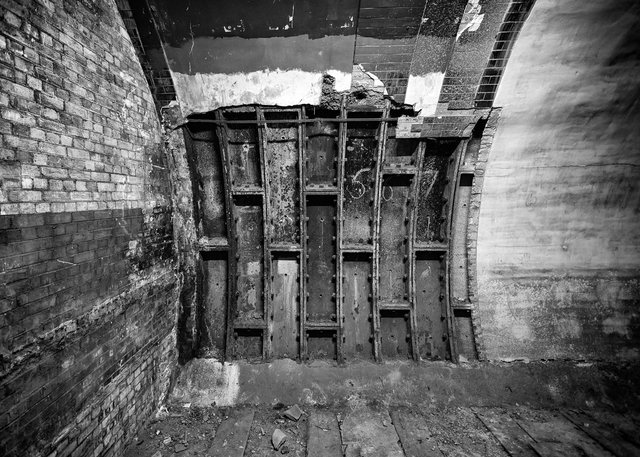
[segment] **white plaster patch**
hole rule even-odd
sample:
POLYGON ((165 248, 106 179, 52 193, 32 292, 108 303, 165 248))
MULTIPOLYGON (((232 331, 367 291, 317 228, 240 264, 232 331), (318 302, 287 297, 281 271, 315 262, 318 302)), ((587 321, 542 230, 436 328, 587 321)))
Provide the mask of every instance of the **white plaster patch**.
POLYGON ((326 73, 335 78, 335 90, 339 92, 348 91, 351 86, 352 74, 343 72, 338 70, 328 70, 326 73))
MULTIPOLYGON (((278 69, 256 71, 248 73, 220 74, 205 74, 199 73, 194 75, 172 72, 178 100, 183 110, 185 116, 195 112, 207 112, 221 107, 254 104, 282 106, 293 106, 303 104, 319 104, 322 92, 323 73, 298 70, 283 70, 278 69)), ((348 90, 351 84, 351 74, 342 72, 338 70, 325 71, 336 79, 336 90, 348 90)))
POLYGON ((457 41, 463 33, 467 30, 472 31, 477 31, 482 23, 485 14, 480 14, 481 8, 482 8, 479 4, 479 0, 470 0, 466 7, 456 37, 457 41))
POLYGON ((237 364, 227 363, 222 363, 212 359, 204 359, 197 364, 182 372, 172 394, 173 400, 184 403, 191 403, 198 406, 210 406, 214 401, 217 406, 234 406, 238 401, 240 389, 239 379, 241 370, 237 364))
POLYGON ((217 363, 220 365, 217 367, 220 371, 220 381, 216 382, 215 397, 214 395, 216 405, 223 406, 232 406, 236 404, 236 401, 239 395, 239 375, 240 371, 238 365, 227 363, 217 363))
POLYGON ((405 97, 405 103, 414 105, 415 111, 420 111, 419 115, 426 116, 435 114, 444 76, 444 72, 435 72, 424 75, 409 75, 407 90, 405 97))

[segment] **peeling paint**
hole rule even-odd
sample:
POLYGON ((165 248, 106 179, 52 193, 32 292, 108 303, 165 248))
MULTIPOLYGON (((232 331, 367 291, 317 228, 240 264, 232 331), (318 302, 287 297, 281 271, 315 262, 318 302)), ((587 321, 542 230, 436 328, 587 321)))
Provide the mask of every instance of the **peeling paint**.
MULTIPOLYGON (((197 112, 206 112, 220 107, 253 104, 284 106, 293 106, 303 104, 320 104, 322 92, 323 73, 298 70, 284 70, 277 69, 256 71, 248 73, 220 74, 201 74, 190 75, 177 72, 172 72, 178 99, 185 116, 197 112)), ((329 70, 325 72, 335 78, 337 91, 348 90, 351 84, 351 74, 342 72, 338 70, 329 70)))
MULTIPOLYGON (((372 87, 377 88, 375 87, 380 87, 384 88, 385 86, 384 84, 374 73, 366 71, 364 67, 358 63, 357 68, 365 74, 371 79, 372 83, 372 87)), ((385 92, 386 94, 386 89, 385 92)))
POLYGON ((470 0, 465 9, 465 11, 458 30, 456 37, 456 42, 464 32, 468 30, 474 32, 478 30, 484 18, 484 14, 480 13, 482 8, 479 4, 479 0, 470 0))
POLYGON ((435 72, 422 75, 409 75, 407 90, 405 98, 405 103, 409 104, 413 104, 416 111, 420 111, 420 115, 427 116, 435 114, 440 93, 444 77, 444 72, 435 72))

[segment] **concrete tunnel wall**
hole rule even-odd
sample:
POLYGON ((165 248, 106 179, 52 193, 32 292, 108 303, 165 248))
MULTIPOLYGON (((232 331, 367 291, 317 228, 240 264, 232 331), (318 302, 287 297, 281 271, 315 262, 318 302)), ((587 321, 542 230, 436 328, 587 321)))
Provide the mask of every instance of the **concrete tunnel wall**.
POLYGON ((479 219, 478 260, 479 314, 483 348, 488 359, 518 358, 545 359, 637 359, 640 334, 639 298, 640 294, 640 122, 638 72, 640 65, 640 4, 632 0, 564 1, 538 0, 522 30, 501 83, 495 106, 504 107, 488 161, 479 219))

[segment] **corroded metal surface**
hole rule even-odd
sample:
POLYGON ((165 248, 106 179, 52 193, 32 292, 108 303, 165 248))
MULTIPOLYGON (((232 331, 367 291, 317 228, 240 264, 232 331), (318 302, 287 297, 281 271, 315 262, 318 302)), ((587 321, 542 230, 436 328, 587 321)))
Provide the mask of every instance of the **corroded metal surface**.
MULTIPOLYGON (((256 126, 247 126, 230 124, 227 129, 228 141, 228 151, 230 164, 231 178, 231 183, 234 188, 259 188, 261 184, 260 158, 258 142, 258 134, 256 126)), ((255 117, 255 113, 251 117, 255 117)))
POLYGON ((418 193, 419 197, 417 219, 416 238, 418 242, 444 242, 446 238, 446 216, 445 207, 448 197, 446 190, 451 156, 457 147, 458 142, 428 142, 425 156, 422 167, 418 193))
POLYGON ((386 176, 382 185, 380 208, 380 214, 379 257, 380 263, 378 296, 380 300, 408 300, 408 235, 409 213, 408 206, 411 187, 411 179, 403 176, 386 176))
MULTIPOLYGON (((270 244, 298 244, 300 239, 299 216, 299 140, 299 134, 297 124, 288 124, 285 119, 282 124, 269 124, 265 129, 265 148, 267 178, 269 182, 270 228, 270 244)), ((267 112, 264 116, 268 119, 278 115, 277 119, 295 116, 297 119, 297 112, 267 112)))
POLYGON ((345 155, 343 217, 343 244, 372 243, 374 183, 376 166, 375 160, 378 146, 377 136, 378 122, 369 124, 359 124, 347 127, 347 135, 345 155))
POLYGON ((306 279, 307 289, 307 303, 306 308, 307 320, 314 321, 324 321, 337 322, 336 297, 335 291, 336 267, 336 203, 334 197, 307 197, 306 215, 307 251, 307 275, 306 279))
POLYGON ((345 358, 350 359, 373 359, 372 319, 371 280, 372 263, 369 255, 351 255, 345 257, 343 265, 343 281, 344 299, 343 303, 344 321, 344 332, 343 345, 345 358))
POLYGON ((264 316, 263 285, 263 255, 262 206, 258 204, 247 204, 251 202, 242 202, 242 205, 236 204, 236 216, 235 221, 236 225, 237 247, 236 255, 237 261, 236 294, 236 306, 235 319, 241 321, 262 320, 264 316))
POLYGON ((409 341, 410 339, 410 315, 408 311, 392 310, 394 311, 382 311, 380 318, 380 326, 381 354, 384 359, 407 359, 412 358, 411 346, 409 341))
POLYGON ((337 124, 324 121, 319 121, 316 123, 306 126, 306 142, 305 153, 306 173, 305 182, 306 186, 335 186, 337 182, 338 142, 338 128, 337 124))
POLYGON ((444 300, 445 296, 444 267, 444 252, 422 252, 417 255, 415 267, 416 283, 416 300, 415 304, 416 316, 419 323, 416 337, 419 356, 423 359, 437 359, 444 360, 447 355, 447 344, 443 337, 446 333, 446 312, 444 300))
MULTIPOLYGON (((450 247, 452 216, 463 220, 469 194, 454 186, 467 141, 460 139, 433 140, 396 138, 394 114, 389 104, 381 111, 322 110, 322 121, 307 118, 306 109, 234 108, 217 114, 209 136, 204 135, 193 151, 196 158, 208 151, 212 153, 200 161, 206 169, 197 173, 217 182, 217 209, 206 205, 204 190, 198 197, 203 218, 218 218, 218 236, 200 239, 199 247, 203 252, 201 321, 202 353, 220 353, 225 347, 227 356, 239 358, 364 359, 455 359, 457 346, 450 342, 455 329, 465 340, 460 347, 471 347, 469 327, 469 312, 457 320, 449 302, 450 254, 464 253, 464 238, 454 231, 455 250, 450 247), (228 236, 223 236, 219 227, 228 226, 228 236), (225 345, 223 326, 227 320, 225 345)), ((466 280, 456 273, 451 276, 454 296, 461 295, 466 280)), ((452 305, 460 315, 463 310, 453 301, 452 305)))

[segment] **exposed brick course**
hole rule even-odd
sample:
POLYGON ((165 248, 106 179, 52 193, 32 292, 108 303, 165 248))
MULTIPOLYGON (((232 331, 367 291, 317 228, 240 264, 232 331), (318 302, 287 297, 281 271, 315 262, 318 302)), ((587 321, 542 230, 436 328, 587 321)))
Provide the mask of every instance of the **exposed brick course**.
POLYGON ((179 283, 173 258, 173 229, 170 185, 161 130, 151 93, 113 0, 8 0, 0 3, 0 455, 117 455, 163 398, 176 360, 176 323, 179 283))

